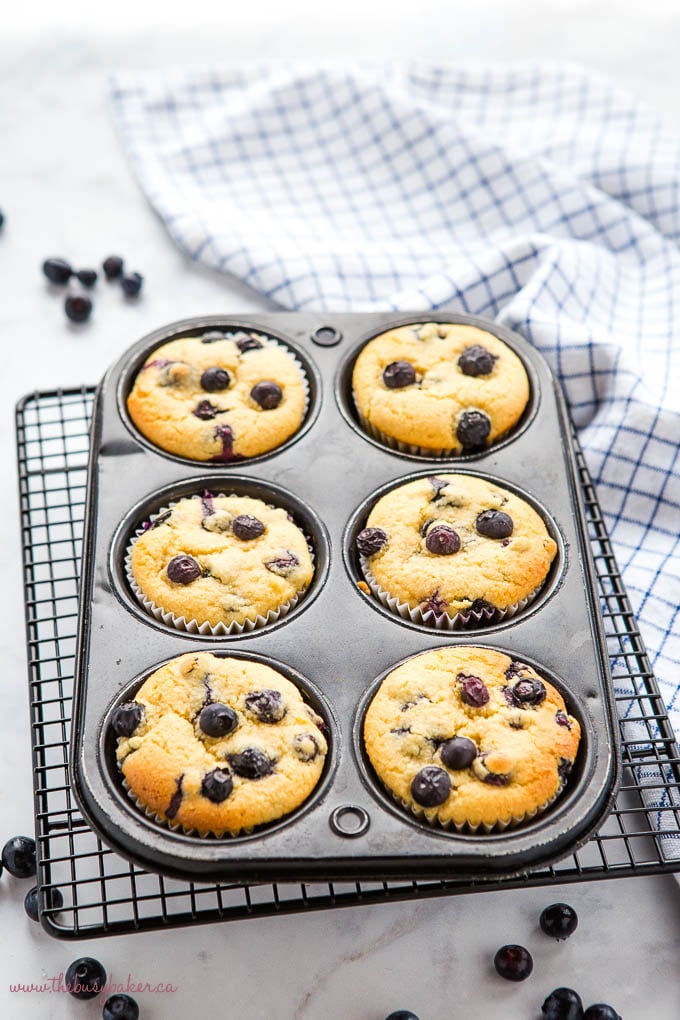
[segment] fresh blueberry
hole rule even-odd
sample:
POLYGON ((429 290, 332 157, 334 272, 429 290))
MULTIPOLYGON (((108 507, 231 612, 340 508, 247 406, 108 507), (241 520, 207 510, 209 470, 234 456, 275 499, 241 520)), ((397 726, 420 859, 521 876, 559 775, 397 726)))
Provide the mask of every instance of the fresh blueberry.
POLYGON ((460 549, 461 543, 460 539, 456 531, 445 525, 436 525, 428 531, 425 541, 426 548, 435 555, 451 555, 455 553, 460 549))
POLYGON ((372 556, 384 548, 388 540, 388 535, 382 528, 365 528, 358 533, 356 540, 357 549, 362 556, 367 557, 372 556))
POLYGON ((463 411, 459 419, 456 431, 457 437, 464 451, 473 452, 484 448, 491 429, 491 422, 485 413, 475 410, 463 411))
POLYGON ((65 300, 64 307, 65 313, 69 320, 75 323, 83 323, 89 319, 93 308, 93 303, 89 297, 82 295, 68 295, 65 300))
POLYGON ((390 1014, 385 1020, 419 1020, 418 1016, 410 1011, 406 1010, 399 1010, 390 1014))
POLYGON ((33 877, 36 873, 36 843, 31 837, 23 836, 16 836, 7 841, 2 850, 1 860, 4 867, 15 877, 23 879, 33 877))
POLYGON ((207 705, 201 710, 198 720, 201 729, 208 737, 220 738, 234 731, 238 725, 238 717, 235 711, 226 704, 215 702, 207 705))
POLYGON ((185 585, 195 581, 201 574, 201 568, 196 560, 192 557, 188 555, 178 555, 169 562, 167 568, 167 573, 168 577, 173 583, 185 585))
POLYGON ((383 372, 383 379, 385 386, 391 389, 400 389, 414 384, 416 380, 416 373, 413 365, 405 361, 396 361, 386 366, 383 372))
POLYGON ((258 404, 263 410, 271 410, 277 408, 280 404, 283 398, 283 390, 277 383, 270 381, 261 381, 251 388, 250 395, 254 402, 258 404))
POLYGON ((142 705, 134 701, 130 701, 122 704, 116 708, 111 717, 111 726, 117 736, 122 737, 130 737, 141 722, 144 712, 142 705))
POLYGON ((102 266, 106 279, 110 281, 113 280, 118 279, 122 276, 124 267, 123 259, 120 257, 112 254, 103 261, 102 266))
POLYGON ((478 533, 486 537, 493 539, 503 539, 507 538, 512 534, 514 525, 511 517, 507 514, 501 511, 493 510, 485 510, 478 515, 476 519, 475 526, 478 533))
POLYGON ((583 1016, 583 1020, 621 1020, 620 1016, 610 1005, 602 1003, 596 1003, 587 1008, 583 1016))
POLYGON ((228 371, 219 367, 210 367, 203 372, 201 376, 200 382, 201 388, 207 392, 219 392, 228 389, 231 379, 228 371))
POLYGON ((471 675, 458 674, 458 680, 462 683, 461 697, 464 703, 477 708, 481 707, 489 701, 489 693, 487 687, 481 679, 475 676, 471 675))
MULTIPOLYGON (((24 908, 26 913, 32 921, 39 922, 38 888, 35 885, 26 895, 24 901, 24 908)), ((59 889, 52 887, 48 887, 45 894, 46 906, 48 909, 59 910, 63 907, 63 897, 59 889)))
POLYGON ((527 949, 520 945, 511 945, 502 946, 496 953, 494 959, 494 966, 498 974, 506 980, 517 982, 525 980, 533 971, 533 959, 527 949))
POLYGON ((263 723, 274 724, 280 721, 285 715, 287 710, 279 691, 271 689, 264 689, 259 691, 255 691, 247 695, 245 699, 246 711, 263 723))
POLYGON ((245 353, 249 351, 263 348, 263 344, 258 338, 253 335, 243 335, 236 339, 236 345, 241 353, 245 353))
POLYGON ((424 807, 432 807, 441 805, 446 801, 451 791, 451 781, 447 771, 437 766, 426 766, 417 773, 411 784, 411 793, 415 802, 424 807))
POLYGON ((236 517, 232 523, 232 529, 235 536, 243 541, 249 541, 260 537, 265 531, 265 526, 263 522, 254 516, 244 514, 236 517))
POLYGON ((137 297, 142 289, 143 281, 143 277, 137 272, 132 273, 121 276, 121 286, 126 296, 131 297, 137 297))
POLYGON ((138 1020, 139 1016, 139 1007, 135 999, 124 993, 116 993, 108 998, 105 1003, 103 1009, 103 1020, 138 1020))
POLYGON ((271 759, 262 751, 253 747, 247 747, 240 753, 230 754, 228 760, 236 774, 244 778, 255 780, 265 777, 273 772, 275 761, 271 759))
POLYGON ((477 755, 477 748, 474 742, 467 737, 455 736, 440 746, 440 755, 443 762, 447 767, 453 770, 458 770, 466 768, 471 765, 477 755))
POLYGON ((573 989, 561 987, 554 990, 544 1001, 542 1006, 543 1020, 583 1020, 583 1007, 581 998, 573 989))
POLYGON ((487 375, 491 373, 497 358, 481 345, 473 345, 464 350, 458 359, 458 366, 465 375, 474 377, 482 375, 487 375))
POLYGON ((546 907, 540 915, 539 922, 542 931, 547 935, 558 940, 563 940, 571 936, 578 926, 578 918, 575 910, 566 903, 558 902, 546 907))
POLYGON ((96 284, 98 277, 97 271, 90 269, 83 269, 76 272, 76 276, 79 282, 85 287, 90 288, 96 284))
POLYGON ((99 961, 93 958, 85 957, 77 959, 70 964, 66 972, 65 981, 69 993, 76 999, 85 1000, 94 998, 100 994, 105 985, 107 976, 105 968, 99 961))
POLYGON ((65 260, 58 258, 47 258, 42 265, 42 270, 47 279, 53 284, 62 285, 67 284, 73 274, 73 270, 70 264, 65 260))
POLYGON ((220 768, 216 768, 211 772, 206 774, 202 780, 201 789, 201 793, 210 801, 217 804, 221 803, 229 797, 233 789, 233 780, 231 774, 228 769, 220 768))

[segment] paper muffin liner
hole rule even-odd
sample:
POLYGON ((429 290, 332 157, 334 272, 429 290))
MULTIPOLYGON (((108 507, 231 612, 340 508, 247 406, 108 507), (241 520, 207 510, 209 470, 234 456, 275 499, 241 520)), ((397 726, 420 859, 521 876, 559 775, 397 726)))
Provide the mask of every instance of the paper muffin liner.
POLYGON ((556 801, 563 791, 565 786, 564 781, 553 796, 547 801, 532 810, 519 815, 512 816, 507 820, 499 820, 492 824, 482 822, 476 826, 468 822, 462 823, 457 823, 452 820, 443 821, 436 815, 428 817, 425 809, 416 804, 404 800, 396 795, 383 783, 383 787, 387 790, 395 801, 420 821, 426 823, 432 828, 458 832, 475 834, 481 831, 485 834, 498 833, 514 828, 534 818, 544 812, 556 801))
POLYGON ((496 624, 513 617, 524 610, 534 600, 541 590, 544 582, 522 599, 504 609, 499 608, 462 611, 452 616, 447 613, 437 613, 432 610, 423 611, 420 606, 413 607, 384 590, 377 581, 371 571, 366 558, 360 555, 359 559, 362 572, 372 592, 382 605, 395 615, 410 622, 442 631, 451 631, 462 630, 485 624, 496 624))
MULTIPOLYGON (((161 508, 137 529, 127 547, 124 562, 125 573, 130 589, 147 614, 166 625, 191 634, 209 635, 217 638, 236 634, 249 633, 277 622, 285 617, 299 602, 307 590, 295 596, 275 609, 269 610, 266 616, 259 614, 255 619, 248 619, 241 623, 234 621, 228 625, 221 622, 214 626, 207 622, 199 623, 194 619, 188 619, 184 616, 177 616, 172 612, 159 606, 142 591, 133 575, 131 562, 132 548, 139 537, 146 532, 155 519, 172 509, 180 501, 176 500, 161 508)), ((313 569, 315 570, 315 559, 313 547, 308 535, 303 531, 311 557, 313 569)), ((202 499, 199 494, 183 498, 202 499)), ((224 492, 215 495, 237 495, 224 492)))
POLYGON ((359 411, 354 393, 353 400, 361 427, 368 435, 385 446, 400 453, 445 460, 463 456, 463 451, 459 448, 439 448, 425 447, 405 442, 389 435, 376 427, 359 411))
POLYGON ((239 836, 249 835, 254 832, 254 828, 244 828, 234 831, 227 829, 202 833, 195 829, 189 829, 158 814, 141 800, 130 787, 119 764, 119 771, 121 775, 122 785, 129 799, 144 815, 155 823, 174 832, 180 832, 186 835, 195 836, 202 839, 214 839, 235 838, 239 836))

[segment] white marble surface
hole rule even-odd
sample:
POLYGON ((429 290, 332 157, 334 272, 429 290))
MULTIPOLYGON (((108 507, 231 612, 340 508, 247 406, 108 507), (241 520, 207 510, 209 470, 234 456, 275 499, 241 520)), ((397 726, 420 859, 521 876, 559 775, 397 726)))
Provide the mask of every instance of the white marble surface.
MULTIPOLYGON (((183 261, 138 192, 119 149, 105 105, 105 71, 113 65, 150 66, 229 59, 422 55, 422 59, 574 59, 593 64, 653 103, 678 124, 680 10, 676 3, 508 2, 445 4, 426 0, 395 19, 393 4, 349 2, 333 9, 305 0, 283 6, 269 2, 219 14, 201 1, 180 8, 171 26, 168 4, 134 5, 126 0, 99 11, 93 25, 91 5, 82 1, 64 5, 16 5, 4 18, 0 55, 0 202, 9 220, 0 241, 0 323, 3 340, 0 379, 0 469, 5 497, 0 506, 2 708, 0 712, 0 840, 33 828, 13 421, 13 402, 27 390, 94 381, 125 346, 161 323, 196 313, 245 311, 265 307, 255 294, 183 261), (42 283, 38 265, 47 254, 63 254, 80 264, 91 264, 113 250, 122 252, 147 278, 145 297, 137 306, 124 303, 116 290, 100 286, 93 321, 83 329, 68 328, 58 300, 42 283)), ((175 983, 174 996, 141 995, 142 1017, 158 1019, 215 1011, 231 1020, 382 1020, 392 1009, 411 1008, 423 1020, 476 1015, 488 1020, 529 1020, 540 1015, 540 1002, 553 987, 566 983, 580 989, 585 1001, 611 1001, 626 1020, 680 1016, 680 892, 673 878, 652 878, 468 896, 416 904, 378 906, 72 944, 54 942, 22 914, 21 901, 28 886, 4 875, 0 883, 0 1015, 41 1019, 100 1016, 98 1007, 59 995, 10 995, 9 982, 36 982, 59 973, 75 955, 97 954, 117 980, 131 972, 142 981, 175 983), (535 958, 534 975, 522 985, 509 985, 494 974, 490 963, 497 946, 514 940, 529 946, 535 958), (579 911, 580 927, 569 943, 554 944, 537 930, 538 913, 548 902, 565 897, 579 911)))

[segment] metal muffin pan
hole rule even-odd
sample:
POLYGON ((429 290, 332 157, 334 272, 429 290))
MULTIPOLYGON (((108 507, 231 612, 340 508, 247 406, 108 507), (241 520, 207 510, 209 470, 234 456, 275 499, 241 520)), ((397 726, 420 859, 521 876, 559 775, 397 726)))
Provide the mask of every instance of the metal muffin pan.
POLYGON ((619 779, 618 730, 592 566, 563 396, 542 357, 523 339, 492 322, 454 313, 390 314, 283 313, 248 317, 208 316, 175 323, 146 336, 113 365, 99 387, 93 416, 71 751, 71 780, 84 816, 106 844, 147 869, 197 881, 371 880, 514 876, 571 854, 598 828, 611 806, 619 779), (104 724, 111 710, 163 661, 193 650, 252 655, 310 681, 331 732, 325 777, 307 802, 293 814, 246 837, 215 839, 187 835, 150 821, 125 795, 113 758, 113 742, 104 724), (393 802, 372 773, 361 743, 361 715, 378 679, 404 659, 433 647, 484 644, 535 665, 564 695, 569 711, 581 721, 583 735, 577 760, 565 790, 546 812, 514 829, 488 835, 450 832, 419 822, 393 802), (559 544, 556 560, 538 599, 514 618, 464 631, 445 632, 403 622, 361 591, 352 541, 378 492, 410 477, 461 470, 487 477, 529 498, 559 544), (207 637, 179 631, 148 617, 128 590, 121 559, 127 537, 154 510, 176 497, 206 490, 262 493, 288 507, 311 539, 317 556, 315 581, 293 612, 273 626, 230 637, 207 637), (349 390, 352 362, 367 339, 393 326, 424 321, 459 322, 489 330, 512 347, 526 365, 532 387, 529 405, 515 431, 480 454, 443 460, 396 453, 361 433, 349 390), (163 453, 137 434, 123 408, 134 374, 153 348, 173 338, 229 329, 260 330, 291 346, 310 377, 310 404, 303 428, 281 448, 259 458, 222 465, 196 463, 163 453))

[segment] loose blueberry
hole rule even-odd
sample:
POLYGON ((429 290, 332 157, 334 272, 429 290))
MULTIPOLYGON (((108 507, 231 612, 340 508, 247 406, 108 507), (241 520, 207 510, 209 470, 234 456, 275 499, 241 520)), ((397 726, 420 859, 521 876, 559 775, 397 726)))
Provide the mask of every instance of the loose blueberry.
POLYGON ((228 769, 220 768, 216 768, 211 772, 206 774, 202 781, 201 788, 201 792, 210 802, 218 804, 223 802, 231 795, 233 788, 233 780, 231 774, 228 769))
POLYGON ((239 777, 255 780, 265 777, 272 773, 274 769, 275 761, 271 759, 263 752, 256 748, 250 747, 239 753, 229 755, 229 762, 236 773, 239 777))
POLYGON ((76 999, 85 1000, 94 998, 100 994, 105 985, 107 976, 105 968, 99 961, 93 958, 85 957, 77 959, 70 964, 66 972, 65 981, 68 991, 76 999))
POLYGON ((88 320, 91 314, 93 306, 91 299, 83 295, 70 295, 65 298, 64 308, 66 316, 74 323, 82 323, 88 320))
POLYGON ((248 694, 245 699, 245 705, 247 712, 263 723, 272 724, 279 722, 285 715, 287 710, 283 702, 280 692, 272 689, 266 689, 248 694))
POLYGON ((464 451, 475 451, 484 448, 491 429, 491 423, 487 415, 480 411, 470 410, 462 413, 459 419, 456 431, 457 437, 464 451))
POLYGON ((270 561, 265 562, 265 566, 267 570, 280 576, 287 576, 299 565, 299 561, 296 555, 287 550, 287 555, 278 557, 270 561))
POLYGON ((247 541, 255 539, 261 536, 265 531, 265 526, 262 521, 251 515, 239 515, 232 521, 232 529, 235 536, 243 541, 247 541))
POLYGON ((425 541, 426 548, 435 555, 451 555, 455 553, 460 549, 461 543, 460 539, 456 531, 445 525, 436 525, 428 531, 425 541))
POLYGON ((236 340, 236 345, 241 352, 241 354, 251 350, 262 349, 264 345, 257 337, 251 335, 240 337, 236 340))
POLYGON ((388 535, 382 528, 364 528, 358 534, 356 538, 357 549, 362 556, 367 557, 374 555, 386 546, 388 539, 388 535))
POLYGON ((124 267, 123 258, 113 255, 108 257, 103 261, 102 266, 106 279, 110 281, 120 278, 122 275, 124 267))
POLYGON ((218 413, 220 413, 219 409, 216 407, 208 400, 204 400, 199 402, 195 409, 191 413, 201 420, 205 421, 214 419, 218 413))
POLYGON ((416 380, 416 373, 413 365, 405 361, 396 361, 386 366, 383 372, 383 379, 385 386, 391 389, 403 388, 414 384, 416 380))
POLYGON ((293 741, 293 751, 302 762, 310 762, 316 759, 320 749, 319 743, 316 737, 312 734, 306 733, 296 735, 293 741))
POLYGON ((130 273, 121 277, 121 286, 125 295, 129 297, 137 297, 142 289, 143 281, 143 277, 137 272, 130 273))
POLYGON ((390 1014, 385 1020, 419 1020, 418 1016, 410 1011, 406 1010, 399 1010, 390 1014))
POLYGON ((533 971, 533 959, 527 949, 520 945, 505 945, 496 952, 494 959, 494 966, 498 974, 506 980, 517 982, 525 980, 533 971))
POLYGON ((463 702, 473 707, 481 707, 488 702, 490 696, 487 687, 481 679, 475 676, 471 675, 458 674, 457 680, 462 683, 461 696, 463 702))
POLYGON ((82 269, 75 274, 79 282, 85 287, 90 288, 96 284, 98 277, 97 271, 90 269, 82 269))
POLYGON ((473 345, 464 350, 458 359, 458 366, 465 375, 474 377, 483 375, 487 375, 491 373, 497 358, 481 345, 473 345))
POLYGON ((578 918, 575 910, 566 903, 559 902, 550 905, 543 910, 539 919, 540 927, 545 934, 558 940, 563 940, 571 936, 578 926, 578 918))
POLYGON ((116 708, 111 717, 111 726, 115 734, 120 737, 130 737, 134 732, 142 720, 144 712, 142 705, 134 701, 130 701, 122 704, 116 708))
POLYGON ((264 410, 271 410, 277 408, 280 404, 283 398, 283 390, 277 383, 270 381, 262 381, 253 386, 250 393, 251 398, 264 410))
POLYGON ((139 1007, 135 999, 124 993, 116 993, 108 998, 105 1003, 103 1009, 103 1020, 138 1020, 139 1016, 139 1007))
POLYGON ((583 1020, 583 1007, 581 998, 573 989, 561 987, 554 990, 543 1002, 542 1011, 544 1020, 583 1020))
POLYGON ((528 706, 537 706, 545 700, 547 693, 545 686, 541 680, 537 678, 524 677, 518 680, 510 689, 515 703, 521 707, 528 706))
POLYGON ((201 375, 200 384, 203 390, 207 392, 219 392, 228 389, 231 381, 230 375, 225 369, 217 367, 212 367, 205 370, 201 375))
POLYGON ((603 1003, 596 1003, 587 1008, 583 1016, 583 1020, 622 1020, 614 1008, 607 1004, 603 1003))
POLYGON ((225 704, 218 702, 207 704, 200 712, 198 722, 201 729, 208 737, 220 738, 234 731, 238 725, 238 717, 235 711, 225 704))
POLYGON ((438 766, 426 766, 415 776, 411 784, 411 793, 415 802, 424 807, 432 807, 441 805, 446 801, 451 791, 451 781, 446 771, 438 766))
POLYGON ((67 283, 73 274, 73 270, 69 263, 62 259, 58 258, 47 258, 42 265, 42 270, 47 279, 53 284, 62 285, 67 283))
POLYGON ((4 867, 15 877, 23 879, 36 875, 36 843, 31 837, 23 836, 16 836, 7 841, 2 850, 1 860, 4 867))
POLYGON ((455 736, 441 745, 440 751, 441 759, 446 766, 453 770, 468 768, 477 756, 477 748, 474 742, 466 737, 455 736))
MULTIPOLYGON (((39 922, 39 913, 38 890, 36 885, 26 895, 24 901, 24 909, 29 918, 36 922, 39 922)), ((59 889, 50 887, 45 892, 46 908, 59 911, 63 906, 63 897, 59 889)))
POLYGON ((485 510, 478 515, 476 519, 475 526, 478 533, 486 537, 493 539, 503 539, 507 538, 512 534, 514 525, 511 517, 507 514, 501 511, 491 510, 485 510))
POLYGON ((169 562, 167 568, 167 573, 168 577, 173 583, 185 585, 195 581, 201 574, 201 568, 196 560, 192 557, 188 555, 178 555, 169 562))

